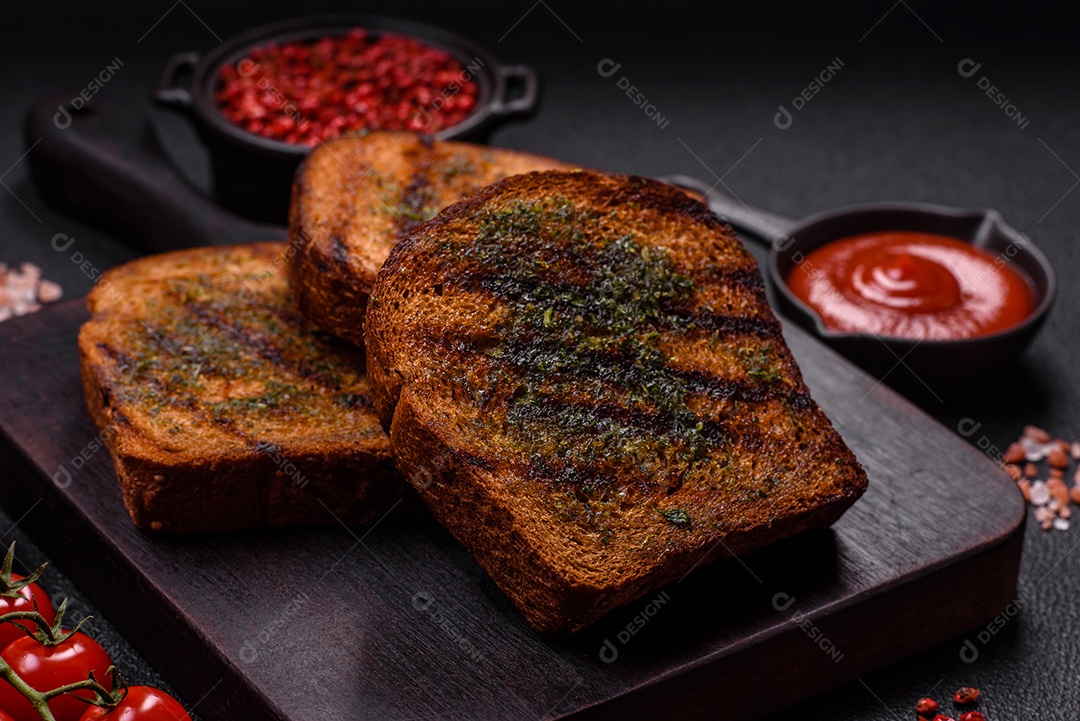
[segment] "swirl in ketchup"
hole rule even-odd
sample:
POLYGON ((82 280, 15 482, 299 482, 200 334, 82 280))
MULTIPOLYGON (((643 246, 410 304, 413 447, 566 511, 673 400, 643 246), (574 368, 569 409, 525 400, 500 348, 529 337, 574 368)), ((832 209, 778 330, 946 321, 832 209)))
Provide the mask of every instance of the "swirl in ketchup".
POLYGON ((861 332, 912 339, 957 340, 993 334, 1019 324, 1034 311, 1035 296, 1033 283, 1005 258, 950 237, 916 232, 891 231, 862 234, 837 240, 810 252, 786 279, 790 290, 818 313, 827 329, 840 332, 861 332))

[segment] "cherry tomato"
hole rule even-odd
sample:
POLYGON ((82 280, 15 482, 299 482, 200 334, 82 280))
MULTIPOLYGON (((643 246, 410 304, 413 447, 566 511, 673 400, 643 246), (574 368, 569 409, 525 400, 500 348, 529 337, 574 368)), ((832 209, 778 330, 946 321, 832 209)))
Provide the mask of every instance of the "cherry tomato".
POLYGON ((4 711, 0 710, 0 721, 15 721, 12 717, 4 711))
MULTIPOLYGON (((96 679, 108 690, 112 684, 108 672, 112 663, 107 653, 90 637, 78 631, 55 646, 47 646, 30 637, 18 639, 7 646, 0 655, 29 686, 42 692, 87 679, 92 670, 96 679)), ((26 698, 7 682, 0 684, 0 707, 13 717, 14 721, 40 721, 40 717, 26 698)), ((49 707, 57 721, 78 721, 87 708, 87 704, 75 698, 59 696, 49 701, 49 707)), ((95 697, 90 690, 73 692, 89 699, 95 697)))
MULTIPOLYGON (((36 601, 39 612, 50 625, 55 620, 55 612, 49 598, 43 589, 37 583, 32 583, 21 589, 18 596, 12 597, 0 596, 0 615, 15 612, 26 612, 34 610, 34 602, 36 601)), ((34 624, 30 621, 21 621, 0 624, 0 651, 13 641, 20 638, 25 638, 26 634, 19 626, 34 630, 34 624)), ((23 576, 12 574, 12 580, 21 580, 23 576)))
POLYGON ((152 687, 142 686, 133 686, 128 688, 127 693, 119 704, 111 710, 92 705, 82 716, 80 721, 191 721, 190 717, 181 704, 165 692, 152 687))

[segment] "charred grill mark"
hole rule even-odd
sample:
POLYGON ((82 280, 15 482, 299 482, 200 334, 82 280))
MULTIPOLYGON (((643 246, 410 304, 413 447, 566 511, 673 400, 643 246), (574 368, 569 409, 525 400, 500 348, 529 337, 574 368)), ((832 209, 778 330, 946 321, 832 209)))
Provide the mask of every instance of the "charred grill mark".
POLYGON ((817 408, 809 393, 804 391, 790 393, 787 399, 793 411, 800 412, 810 411, 817 408))
MULTIPOLYGON (((129 373, 137 368, 137 362, 134 357, 104 343, 98 343, 97 347, 104 353, 109 360, 117 364, 122 371, 129 373)), ((223 426, 220 420, 212 415, 201 411, 201 407, 196 403, 188 399, 180 399, 170 396, 170 403, 191 413, 214 425, 223 426)), ((140 379, 151 386, 153 390, 165 396, 169 395, 169 390, 165 383, 154 373, 148 373, 146 378, 140 379)), ((112 412, 112 416, 115 421, 122 412, 114 408, 112 412)), ((167 368, 163 368, 162 372, 172 372, 167 368)), ((240 435, 240 431, 235 431, 236 435, 240 435)), ((230 431, 236 430, 230 427, 230 431)))
MULTIPOLYGON (((813 402, 806 390, 792 390, 782 385, 765 383, 750 384, 701 371, 675 368, 669 364, 664 364, 663 371, 672 377, 685 382, 690 390, 720 399, 755 404, 777 399, 786 399, 796 411, 813 407, 813 402)), ((580 367, 565 368, 560 371, 584 379, 594 378, 617 385, 621 379, 634 375, 638 360, 636 356, 625 353, 618 349, 582 351, 578 357, 589 372, 580 372, 580 367)), ((558 342, 538 340, 527 344, 510 343, 505 347, 506 353, 500 359, 521 370, 529 370, 528 358, 535 358, 538 353, 556 353, 562 349, 558 342)), ((461 342, 453 344, 456 350, 477 350, 474 344, 461 342)))
MULTIPOLYGON (((550 459, 541 457, 532 460, 531 466, 526 468, 525 472, 535 480, 545 480, 556 486, 571 489, 580 488, 587 483, 593 486, 618 486, 626 481, 625 475, 614 473, 606 473, 593 466, 568 465, 555 463, 550 459)), ((587 496, 580 500, 588 501, 587 496)))
POLYGON ((132 356, 114 347, 106 342, 97 342, 95 345, 108 359, 117 365, 126 372, 135 368, 136 362, 132 356))
MULTIPOLYGON (((683 430, 678 419, 673 414, 661 411, 653 412, 611 404, 593 405, 563 401, 551 400, 546 404, 555 409, 586 408, 602 419, 615 421, 623 425, 641 429, 653 434, 669 437, 678 436, 683 430)), ((713 419, 697 418, 701 428, 698 431, 702 438, 711 444, 720 444, 727 438, 726 423, 713 419)))
POLYGON ((362 394, 348 394, 343 397, 339 395, 338 398, 341 405, 350 409, 357 410, 363 410, 373 414, 375 413, 375 409, 373 401, 369 396, 362 394))
MULTIPOLYGON (((687 430, 689 421, 702 426, 694 429, 700 439, 710 444, 718 444, 730 437, 727 420, 701 416, 684 408, 685 414, 658 408, 631 407, 610 402, 600 403, 579 393, 575 399, 559 398, 545 393, 542 400, 529 413, 530 420, 560 425, 561 414, 573 410, 594 414, 596 418, 613 421, 653 434, 676 438, 687 430)), ((751 385, 701 372, 675 369, 668 366, 664 369, 675 377, 686 380, 692 390, 717 398, 743 403, 750 406, 775 400, 788 402, 794 410, 800 411, 814 406, 807 390, 767 384, 751 385)), ((598 379, 619 387, 619 380, 636 361, 630 356, 608 353, 597 353, 592 356, 596 364, 589 367, 597 372, 586 375, 575 374, 568 368, 568 374, 580 379, 598 379), (603 369, 610 369, 615 373, 603 374, 603 369)), ((461 366, 475 361, 475 355, 480 352, 470 338, 460 335, 441 338, 445 349, 457 357, 452 365, 461 366)), ((507 354, 497 358, 482 355, 493 366, 505 364, 525 372, 530 369, 507 347, 507 354)), ((504 396, 510 405, 521 398, 521 392, 506 390, 504 396)), ((740 434, 741 443, 752 439, 753 433, 744 429, 740 434)))
MULTIPOLYGON (((712 285, 724 285, 742 290, 750 290, 755 291, 764 289, 764 282, 760 271, 755 268, 714 268, 703 271, 693 271, 703 276, 712 285)), ((515 279, 524 281, 533 287, 543 284, 581 291, 582 286, 555 279, 541 278, 534 275, 521 274, 517 275, 486 272, 478 267, 472 275, 479 280, 495 281, 501 279, 515 279)), ((565 258, 558 252, 552 253, 554 266, 563 268, 581 268, 581 259, 574 259, 568 253, 565 258)))
POLYGON ((726 227, 724 222, 710 210, 706 204, 691 197, 681 190, 656 181, 638 176, 631 176, 630 180, 638 186, 635 190, 629 190, 625 188, 605 189, 605 193, 613 204, 632 204, 635 209, 646 208, 653 209, 665 214, 673 212, 681 213, 685 217, 711 228, 719 228, 726 227))
MULTIPOLYGON (((718 376, 705 372, 675 368, 653 348, 644 366, 640 343, 607 343, 608 338, 599 335, 604 347, 591 349, 579 342, 584 336, 559 337, 547 335, 541 327, 524 332, 520 330, 482 348, 471 336, 460 334, 443 335, 440 341, 450 352, 466 356, 498 349, 497 361, 535 378, 554 375, 586 381, 594 380, 630 395, 641 395, 641 390, 659 379, 662 387, 673 381, 676 388, 728 401, 755 404, 781 399, 791 404, 794 411, 813 406, 805 389, 774 382, 748 383, 718 376)), ((689 330, 699 329, 724 336, 769 341, 780 337, 780 324, 770 317, 728 316, 690 308, 672 303, 643 331, 662 330, 685 336, 689 330)), ((473 289, 519 305, 539 301, 541 279, 524 275, 512 276, 490 274, 475 274, 464 282, 473 289)), ((543 306, 553 307, 556 314, 589 312, 588 308, 575 305, 573 299, 581 297, 583 288, 575 283, 557 282, 544 283, 543 306)), ((652 417, 668 416, 667 425, 662 428, 653 421, 644 429, 652 432, 669 431, 680 409, 670 408, 652 417)), ((647 391, 643 394, 647 402, 656 397, 655 393, 647 391)), ((755 271, 740 274, 744 278, 758 277, 755 271)), ((714 441, 718 438, 712 434, 707 440, 714 441)))
MULTIPOLYGON (((269 335, 246 328, 237 323, 228 324, 219 323, 225 328, 246 348, 252 351, 260 358, 270 363, 280 370, 286 372, 294 372, 302 378, 327 391, 340 391, 340 384, 334 382, 330 374, 310 366, 307 358, 291 359, 286 358, 281 349, 270 342, 269 335)), ((201 321, 213 325, 220 318, 207 307, 194 303, 189 303, 186 307, 189 312, 201 321)), ((290 315, 282 314, 277 307, 270 309, 278 321, 286 325, 294 325, 294 320, 290 315)))
MULTIPOLYGON (((138 361, 135 357, 120 350, 106 343, 98 342, 97 346, 113 364, 116 364, 126 375, 138 370, 138 361)), ((155 391, 165 396, 169 394, 169 389, 156 374, 151 373, 144 380, 155 391)), ((196 404, 188 400, 180 400, 172 399, 173 404, 188 410, 195 410, 196 404)), ((176 363, 171 368, 167 366, 160 369, 164 372, 173 373, 182 363, 176 363)), ((109 393, 111 399, 116 396, 110 388, 109 393)))
POLYGON ((710 331, 726 337, 743 337, 750 336, 768 340, 775 340, 781 338, 781 328, 779 322, 766 316, 746 316, 728 315, 696 309, 692 309, 672 304, 666 310, 681 321, 676 327, 682 326, 710 331))
POLYGON ((196 303, 187 303, 185 309, 199 320, 210 325, 209 333, 213 333, 216 326, 221 326, 227 329, 246 347, 252 350, 257 355, 280 369, 284 369, 287 367, 280 349, 270 344, 265 335, 253 332, 244 328, 237 323, 226 323, 219 314, 212 311, 209 307, 196 303))
POLYGON ((369 395, 360 395, 359 406, 364 410, 374 415, 376 411, 373 400, 369 395))
MULTIPOLYGON (((583 211, 557 198, 549 204, 509 205, 480 222, 476 243, 467 248, 447 247, 465 253, 453 262, 457 271, 439 279, 507 311, 494 331, 499 341, 481 343, 464 331, 439 329, 432 345, 462 356, 464 367, 486 369, 451 379, 478 407, 488 413, 492 399, 505 410, 510 430, 535 457, 553 453, 555 462, 574 465, 589 459, 594 463, 655 447, 665 458, 672 452, 688 468, 701 454, 729 441, 727 414, 737 407, 695 412, 696 402, 710 397, 756 404, 799 391, 799 384, 770 353, 770 340, 780 337, 779 323, 761 310, 763 280, 752 262, 737 260, 722 267, 682 268, 672 262, 670 249, 644 242, 633 232, 611 235, 607 241, 593 241, 590 228, 603 220, 603 212, 583 211), (738 338, 739 363, 756 382, 744 382, 673 368, 664 340, 707 335, 738 338), (753 308, 747 315, 720 314, 699 300, 699 283, 720 283, 728 291, 744 293, 732 306, 753 308), (547 439, 554 427, 573 442, 549 447, 547 439), (743 361, 742 350, 754 353, 743 361)), ((641 188, 610 195, 604 207, 639 207, 649 199, 670 214, 672 207, 696 207, 689 198, 652 199, 648 181, 641 180, 641 188)), ((678 479, 667 479, 670 489, 678 488, 678 479)), ((757 432, 750 423, 739 434, 757 432)), ((704 222, 720 223, 710 212, 704 222)))
MULTIPOLYGON (((740 425, 736 434, 729 419, 703 419, 696 431, 697 439, 682 438, 686 433, 679 420, 663 412, 653 412, 630 409, 613 404, 593 404, 577 400, 549 398, 528 420, 546 426, 561 427, 566 416, 586 414, 599 422, 608 421, 668 439, 681 438, 680 449, 674 455, 680 468, 675 476, 667 478, 650 476, 643 481, 647 483, 660 482, 668 495, 677 491, 691 467, 707 455, 706 447, 721 447, 726 443, 737 443, 739 448, 757 452, 768 446, 765 437, 753 426, 740 425)), ((554 457, 548 454, 533 454, 526 463, 535 478, 544 478, 559 484, 579 485, 585 481, 593 485, 623 485, 627 480, 627 467, 620 463, 621 469, 616 471, 604 471, 606 457, 597 462, 590 462, 574 457, 554 457)))
POLYGON ((400 239, 424 222, 424 210, 431 197, 430 165, 425 162, 417 164, 401 199, 403 212, 398 214, 397 219, 396 237, 400 239))
POLYGON ((494 470, 496 464, 492 459, 479 455, 460 450, 455 450, 454 454, 457 459, 472 467, 488 471, 494 470))
MULTIPOLYGON (((554 292, 557 298, 550 303, 556 311, 581 313, 584 309, 574 303, 573 299, 579 297, 587 289, 579 284, 555 280, 542 279, 529 275, 518 276, 488 273, 477 273, 463 279, 448 279, 467 290, 482 291, 499 300, 523 302, 532 302, 538 295, 539 287, 543 285, 546 293, 554 292)), ((678 303, 668 302, 663 307, 666 317, 659 325, 667 329, 702 329, 728 337, 740 337, 751 336, 773 340, 780 337, 781 329, 778 321, 762 316, 746 316, 728 315, 697 309, 692 309, 678 303)), ((760 283, 760 275, 755 271, 739 272, 747 287, 754 287, 755 282, 760 283)))
POLYGON ((794 410, 803 410, 813 406, 813 402, 808 392, 800 389, 792 390, 781 385, 760 383, 751 385, 699 371, 673 369, 673 373, 687 382, 692 389, 722 399, 756 404, 778 399, 787 401, 794 410))
MULTIPOLYGON (((542 402, 513 410, 514 422, 540 426, 544 428, 559 428, 564 436, 572 436, 576 433, 596 434, 604 432, 605 424, 612 423, 622 427, 635 429, 653 437, 662 437, 670 441, 674 440, 686 451, 691 451, 695 454, 707 446, 718 446, 730 439, 727 421, 723 419, 704 418, 688 413, 683 418, 665 410, 648 410, 628 407, 614 403, 599 403, 583 400, 545 396, 542 402)), ((549 431, 541 431, 541 435, 548 437, 549 431)))
MULTIPOLYGON (((162 396, 169 396, 171 405, 184 410, 200 422, 213 426, 237 439, 249 449, 263 455, 268 444, 239 428, 234 420, 208 410, 205 405, 190 399, 179 398, 170 394, 169 388, 156 372, 148 372, 139 381, 149 385, 162 396)), ((97 342, 96 347, 125 374, 129 374, 138 367, 138 359, 105 342, 97 342)), ((352 394, 348 399, 347 407, 354 409, 360 408, 374 415, 374 403, 367 394, 352 394)), ((130 421, 120 408, 112 406, 110 412, 113 422, 130 425, 130 421)), ((213 317, 207 309, 188 303, 187 308, 203 321, 213 317)), ((258 336, 244 331, 242 340, 251 347, 256 347, 248 341, 258 336)), ((285 367, 279 353, 275 352, 270 355, 279 366, 285 367)), ((267 348, 271 347, 260 338, 257 345, 267 348)), ((170 371, 168 367, 163 367, 160 372, 170 371)), ((243 329, 229 326, 235 331, 243 329)), ((321 387, 334 389, 325 385, 321 387)))
POLYGON ((554 280, 541 279, 531 275, 518 275, 495 273, 481 273, 473 273, 463 279, 468 286, 485 291, 497 299, 507 300, 530 301, 538 289, 542 285, 559 294, 571 296, 578 294, 582 291, 582 286, 577 284, 554 280))

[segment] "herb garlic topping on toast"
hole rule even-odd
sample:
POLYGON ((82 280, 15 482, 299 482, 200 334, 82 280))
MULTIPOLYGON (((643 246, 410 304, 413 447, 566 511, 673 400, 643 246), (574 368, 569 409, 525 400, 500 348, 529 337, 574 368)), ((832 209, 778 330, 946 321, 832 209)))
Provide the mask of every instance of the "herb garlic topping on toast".
POLYGON ((445 207, 506 176, 534 170, 575 168, 557 160, 517 151, 451 141, 437 141, 403 132, 380 131, 333 140, 313 150, 297 175, 290 212, 290 281, 302 312, 319 327, 361 346, 367 299, 377 273, 394 244, 409 231, 445 207))
POLYGON ((501 180, 414 230, 393 249, 372 290, 366 328, 367 361, 374 401, 399 468, 436 516, 475 556, 538 632, 570 632, 717 557, 747 552, 800 531, 830 525, 861 495, 868 481, 859 463, 811 397, 766 300, 756 262, 723 222, 680 190, 644 178, 580 172, 532 172, 501 180))
POLYGON ((87 299, 92 316, 78 337, 86 402, 112 457, 128 511, 139 529, 179 533, 209 532, 251 527, 325 523, 361 523, 379 519, 398 499, 403 486, 390 458, 388 441, 372 409, 362 353, 318 331, 301 318, 289 294, 283 271, 285 243, 261 243, 242 246, 194 249, 143 258, 109 271, 87 299))

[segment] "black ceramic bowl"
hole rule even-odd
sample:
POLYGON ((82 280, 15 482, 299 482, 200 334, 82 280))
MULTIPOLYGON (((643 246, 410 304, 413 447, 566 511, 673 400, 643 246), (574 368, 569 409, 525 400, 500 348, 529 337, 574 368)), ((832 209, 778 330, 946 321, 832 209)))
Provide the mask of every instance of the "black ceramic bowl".
POLYGON ((1049 260, 1030 240, 1005 223, 998 212, 986 209, 963 209, 923 203, 877 203, 844 207, 820 213, 797 222, 749 206, 687 176, 671 176, 665 181, 695 191, 706 198, 711 209, 748 236, 771 244, 767 270, 776 305, 782 315, 806 329, 880 379, 918 391, 919 384, 940 398, 951 386, 970 386, 986 379, 996 371, 1010 369, 1042 325, 1056 297, 1056 278, 1049 260), (838 332, 827 328, 814 310, 793 294, 786 280, 812 250, 840 238, 876 231, 915 231, 949 236, 987 250, 1012 264, 1031 279, 1035 296, 1035 308, 1024 322, 999 333, 963 340, 919 340, 868 333, 838 332))
POLYGON ((215 98, 222 66, 240 61, 254 49, 273 43, 284 43, 345 34, 353 28, 362 27, 376 37, 388 33, 410 37, 451 54, 466 70, 479 92, 473 112, 462 122, 433 134, 435 138, 484 141, 495 126, 507 120, 530 115, 536 110, 539 94, 537 74, 528 66, 500 64, 489 52, 465 38, 438 27, 384 16, 355 14, 339 14, 292 19, 262 26, 231 38, 203 56, 189 51, 175 55, 166 65, 153 95, 157 103, 176 109, 191 119, 210 153, 216 198, 222 205, 242 215, 261 221, 281 223, 286 221, 293 175, 310 148, 261 137, 234 124, 221 112, 215 98), (509 96, 516 88, 520 93, 512 100, 509 96))
POLYGON ((780 312, 881 378, 905 365, 931 392, 941 395, 948 384, 983 378, 995 370, 1009 368, 1043 324, 1056 296, 1056 278, 1048 259, 1035 245, 1008 225, 995 210, 962 209, 921 203, 878 203, 841 208, 821 213, 797 223, 787 233, 791 240, 775 239, 769 259, 769 272, 774 281, 780 312), (809 252, 835 239, 881 230, 925 232, 952 237, 988 251, 1014 265, 1031 279, 1035 295, 1035 309, 1023 322, 999 333, 961 340, 920 340, 863 333, 836 332, 825 327, 819 315, 791 292, 786 280, 809 252))

